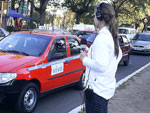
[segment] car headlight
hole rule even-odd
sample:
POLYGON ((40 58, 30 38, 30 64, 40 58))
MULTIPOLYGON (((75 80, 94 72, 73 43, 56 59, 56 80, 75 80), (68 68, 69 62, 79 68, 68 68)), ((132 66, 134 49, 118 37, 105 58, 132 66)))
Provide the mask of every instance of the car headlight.
POLYGON ((0 83, 6 83, 10 81, 15 79, 17 77, 17 73, 0 73, 0 83))
POLYGON ((150 45, 148 45, 143 48, 145 49, 150 49, 150 45))

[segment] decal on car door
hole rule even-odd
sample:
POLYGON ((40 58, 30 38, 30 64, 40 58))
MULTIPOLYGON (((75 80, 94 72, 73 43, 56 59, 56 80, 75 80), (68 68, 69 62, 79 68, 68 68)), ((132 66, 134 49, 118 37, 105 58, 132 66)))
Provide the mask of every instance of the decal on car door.
POLYGON ((58 63, 60 64, 55 64, 51 66, 51 75, 56 75, 54 74, 62 73, 64 70, 64 63, 58 63))

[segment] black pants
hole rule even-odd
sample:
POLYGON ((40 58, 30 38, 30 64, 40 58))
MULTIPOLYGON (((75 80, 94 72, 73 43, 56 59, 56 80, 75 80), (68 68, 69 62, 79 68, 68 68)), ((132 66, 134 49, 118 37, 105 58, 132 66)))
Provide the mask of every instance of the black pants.
POLYGON ((89 89, 88 88, 85 92, 85 99, 86 113, 108 113, 108 100, 105 99, 94 93, 93 90, 89 89))

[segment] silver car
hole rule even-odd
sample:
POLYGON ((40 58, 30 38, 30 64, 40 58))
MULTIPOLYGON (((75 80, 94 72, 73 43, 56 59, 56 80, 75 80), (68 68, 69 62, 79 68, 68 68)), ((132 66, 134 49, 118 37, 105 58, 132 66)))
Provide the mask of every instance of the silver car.
POLYGON ((131 44, 131 52, 134 53, 145 53, 150 54, 150 33, 139 33, 132 39, 131 44))
POLYGON ((0 40, 9 35, 9 32, 4 29, 5 28, 0 28, 0 40))

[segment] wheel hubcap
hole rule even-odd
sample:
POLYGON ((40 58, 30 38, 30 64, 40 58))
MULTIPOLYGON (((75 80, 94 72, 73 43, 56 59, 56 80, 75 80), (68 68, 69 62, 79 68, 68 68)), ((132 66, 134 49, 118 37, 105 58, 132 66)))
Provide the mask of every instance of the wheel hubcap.
POLYGON ((31 88, 33 89, 29 89, 25 94, 24 99, 24 105, 26 109, 26 110, 30 110, 35 106, 37 99, 37 95, 35 89, 31 88))

